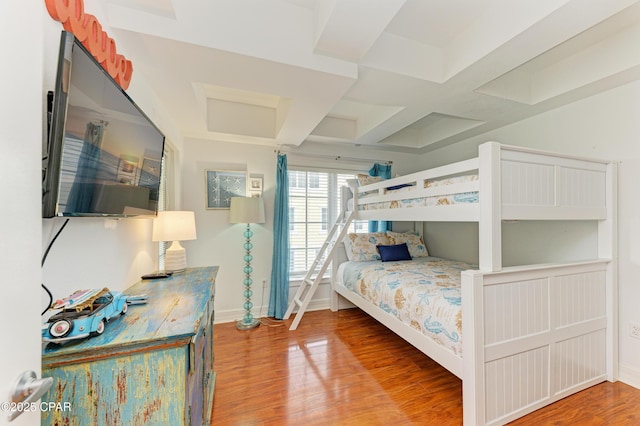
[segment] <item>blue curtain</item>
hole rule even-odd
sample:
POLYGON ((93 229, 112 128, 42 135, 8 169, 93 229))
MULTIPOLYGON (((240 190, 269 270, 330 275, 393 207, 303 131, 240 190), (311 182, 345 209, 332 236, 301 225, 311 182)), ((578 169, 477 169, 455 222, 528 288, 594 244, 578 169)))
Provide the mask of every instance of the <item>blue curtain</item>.
MULTIPOLYGON (((391 178, 391 164, 382 165, 376 162, 369 171, 369 176, 379 176, 385 179, 391 178)), ((387 221, 369 221, 369 232, 384 232, 391 229, 391 222, 387 221)))
POLYGON ((286 155, 278 154, 276 177, 276 188, 274 212, 274 228, 273 251, 270 298, 268 312, 268 316, 278 319, 283 319, 288 306, 289 282, 289 214, 287 159, 286 155))
POLYGON ((76 174, 70 192, 65 210, 69 212, 90 212, 92 208, 93 198, 97 187, 96 178, 101 156, 101 147, 104 131, 104 123, 87 122, 82 150, 80 154, 76 174))

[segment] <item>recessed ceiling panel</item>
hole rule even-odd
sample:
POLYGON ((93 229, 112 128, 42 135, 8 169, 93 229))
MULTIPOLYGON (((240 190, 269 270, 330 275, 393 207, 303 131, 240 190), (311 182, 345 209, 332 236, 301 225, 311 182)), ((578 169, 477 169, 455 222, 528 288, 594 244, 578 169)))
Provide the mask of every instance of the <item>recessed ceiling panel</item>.
POLYGON ((330 140, 351 141, 356 138, 357 120, 353 118, 336 117, 327 115, 316 127, 311 134, 319 140, 323 139, 330 140))
POLYGON ((620 13, 615 16, 542 54, 477 89, 476 92, 529 105, 533 105, 564 94, 606 78, 640 66, 640 50, 637 45, 640 38, 640 14, 620 13))
POLYGON ((445 47, 457 36, 473 24, 475 20, 498 2, 497 0, 474 1, 411 0, 407 0, 404 8, 399 11, 387 27, 386 32, 435 47, 445 47))
POLYGON ((433 112, 391 136, 379 142, 380 144, 406 147, 413 148, 422 148, 485 123, 481 121, 439 113, 433 112))
POLYGON ((276 135, 276 109, 262 106, 210 98, 207 101, 207 131, 212 132, 275 139, 276 135))
POLYGON ((378 105, 350 100, 342 100, 333 107, 331 111, 318 125, 306 139, 309 141, 337 141, 352 142, 374 130, 382 124, 403 110, 404 108, 399 106, 383 105, 378 105))
POLYGON ((256 138, 263 140, 275 140, 283 124, 286 120, 290 109, 290 99, 271 94, 254 92, 200 83, 193 83, 193 89, 199 103, 205 111, 206 131, 212 136, 219 138, 228 135, 235 140, 239 137, 249 140, 256 138))

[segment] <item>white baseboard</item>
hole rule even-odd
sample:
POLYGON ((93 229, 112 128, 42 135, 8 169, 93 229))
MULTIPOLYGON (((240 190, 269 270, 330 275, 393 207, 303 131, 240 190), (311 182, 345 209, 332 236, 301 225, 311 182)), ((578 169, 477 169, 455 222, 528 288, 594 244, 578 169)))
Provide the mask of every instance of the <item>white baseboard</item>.
POLYGON ((626 364, 619 364, 619 380, 626 384, 627 384, 640 390, 640 370, 634 368, 626 364))
MULTIPOLYGON (((244 309, 232 309, 234 310, 219 311, 215 311, 215 318, 214 323, 218 324, 231 322, 235 322, 243 318, 245 313, 244 309)), ((312 311, 329 309, 330 303, 330 298, 325 299, 311 300, 307 309, 307 311, 312 311)), ((252 312, 255 318, 262 316, 266 316, 268 311, 268 306, 254 306, 252 312)))

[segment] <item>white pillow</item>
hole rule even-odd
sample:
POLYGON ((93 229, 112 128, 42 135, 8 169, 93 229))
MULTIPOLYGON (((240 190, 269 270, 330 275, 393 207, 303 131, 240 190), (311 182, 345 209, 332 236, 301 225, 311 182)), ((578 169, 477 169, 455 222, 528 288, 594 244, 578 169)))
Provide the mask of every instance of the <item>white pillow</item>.
POLYGON ((344 238, 343 242, 345 247, 346 256, 349 261, 353 261, 354 259, 353 254, 353 250, 350 238, 348 233, 344 238))
POLYGON ((383 178, 379 176, 370 176, 366 174, 359 174, 357 175, 357 179, 360 187, 361 186, 362 186, 379 182, 383 180, 383 178))
POLYGON ((412 258, 419 257, 425 257, 429 256, 427 249, 422 236, 417 233, 413 232, 400 233, 391 231, 387 231, 387 235, 389 240, 392 245, 406 243, 410 254, 412 258))
POLYGON ((380 260, 381 258, 376 245, 389 245, 389 239, 385 232, 374 232, 372 233, 350 233, 346 236, 344 241, 348 259, 354 261, 359 261, 380 260))

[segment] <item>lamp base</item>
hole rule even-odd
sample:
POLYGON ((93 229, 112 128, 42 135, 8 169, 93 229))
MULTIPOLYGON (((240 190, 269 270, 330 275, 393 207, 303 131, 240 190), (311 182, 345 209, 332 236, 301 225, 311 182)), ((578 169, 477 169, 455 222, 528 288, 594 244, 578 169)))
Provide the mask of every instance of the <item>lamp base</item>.
POLYGON ((186 268, 186 252, 184 248, 180 245, 179 241, 174 241, 171 245, 165 252, 165 270, 172 272, 183 272, 186 268))
POLYGON ((255 319, 250 322, 244 322, 244 320, 237 321, 236 326, 237 330, 247 330, 255 328, 259 326, 260 325, 260 321, 259 319, 255 319))

